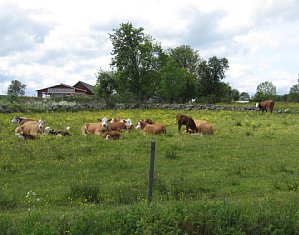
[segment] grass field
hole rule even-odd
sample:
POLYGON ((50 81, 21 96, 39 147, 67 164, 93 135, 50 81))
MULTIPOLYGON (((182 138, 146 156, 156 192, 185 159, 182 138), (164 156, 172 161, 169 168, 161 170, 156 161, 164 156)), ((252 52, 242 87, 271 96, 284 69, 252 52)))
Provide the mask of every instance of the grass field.
POLYGON ((184 111, 195 119, 206 119, 216 126, 215 136, 194 136, 178 133, 174 116, 180 111, 170 110, 103 110, 98 111, 38 113, 30 113, 25 116, 46 120, 46 124, 56 129, 71 126, 71 137, 42 136, 36 140, 22 141, 14 136, 15 125, 9 121, 16 115, 26 115, 20 113, 0 114, 0 211, 0 234, 275 234, 299 234, 299 115, 295 113, 267 113, 262 116, 259 112, 207 111, 184 111), (104 116, 109 117, 117 116, 131 118, 134 124, 140 119, 149 118, 167 125, 167 134, 162 136, 146 136, 136 130, 123 134, 123 139, 118 141, 107 141, 96 136, 81 136, 80 129, 85 122, 93 122, 104 116), (146 200, 150 140, 156 140, 156 152, 153 202, 149 205, 146 200))

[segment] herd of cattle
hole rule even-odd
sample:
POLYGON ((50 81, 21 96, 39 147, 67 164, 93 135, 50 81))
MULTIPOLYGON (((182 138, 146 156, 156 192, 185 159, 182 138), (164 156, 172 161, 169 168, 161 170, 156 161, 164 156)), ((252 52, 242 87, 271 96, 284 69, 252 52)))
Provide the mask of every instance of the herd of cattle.
MULTIPOLYGON (((83 135, 98 135, 108 140, 111 139, 120 139, 122 135, 121 131, 131 131, 134 127, 131 119, 117 118, 108 119, 105 117, 93 123, 87 123, 82 126, 81 131, 83 135)), ((15 135, 22 139, 35 139, 39 134, 63 136, 68 136, 70 128, 68 127, 64 130, 55 130, 49 127, 44 127, 44 120, 35 120, 23 117, 18 117, 16 116, 10 121, 19 125, 15 130, 15 135)), ((176 114, 176 121, 178 125, 178 130, 180 133, 182 125, 186 126, 186 133, 198 135, 213 135, 215 131, 214 125, 205 120, 194 120, 193 118, 183 114, 176 114)), ((136 129, 140 129, 142 133, 158 135, 159 134, 166 134, 167 130, 165 124, 157 123, 150 119, 146 119, 144 120, 140 120, 135 127, 136 129)), ((273 112, 274 102, 275 101, 269 100, 267 101, 260 102, 255 105, 263 112, 268 111, 273 112)))

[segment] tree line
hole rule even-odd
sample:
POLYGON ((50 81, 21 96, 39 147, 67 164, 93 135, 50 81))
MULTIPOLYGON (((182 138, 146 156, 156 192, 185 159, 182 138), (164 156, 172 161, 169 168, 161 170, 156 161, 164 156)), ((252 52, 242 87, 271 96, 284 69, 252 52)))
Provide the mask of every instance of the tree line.
MULTIPOLYGON (((96 96, 104 99, 108 106, 113 106, 114 103, 120 101, 129 101, 141 103, 151 101, 170 103, 183 103, 194 101, 204 103, 229 102, 239 100, 250 100, 249 94, 245 92, 240 93, 237 89, 232 88, 228 83, 223 82, 226 72, 229 68, 229 63, 227 59, 214 56, 206 60, 200 57, 199 52, 187 45, 183 45, 165 50, 162 49, 161 44, 145 33, 143 28, 134 28, 131 22, 121 24, 119 28, 113 29, 113 33, 109 35, 113 48, 111 53, 112 57, 110 65, 111 70, 105 71, 101 69, 97 72, 96 77, 97 81, 94 90, 96 96)), ((270 82, 266 81, 258 86, 256 95, 250 99, 259 100, 270 98, 278 99, 282 97, 276 96, 276 87, 270 82)), ((281 99, 288 99, 291 101, 299 101, 299 96, 298 85, 294 85, 291 89, 289 96, 281 99)))

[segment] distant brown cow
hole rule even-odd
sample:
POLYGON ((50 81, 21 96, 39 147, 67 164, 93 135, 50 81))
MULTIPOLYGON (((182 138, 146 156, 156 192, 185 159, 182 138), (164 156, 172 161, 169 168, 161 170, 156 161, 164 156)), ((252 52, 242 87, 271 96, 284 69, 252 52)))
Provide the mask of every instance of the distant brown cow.
POLYGON ((194 121, 191 117, 181 114, 178 114, 177 113, 176 118, 178 125, 178 130, 181 131, 181 127, 182 125, 186 125, 186 132, 188 133, 192 132, 193 133, 198 131, 198 130, 194 121))
POLYGON ((132 120, 130 119, 124 119, 120 121, 115 121, 109 124, 110 129, 113 131, 118 131, 118 132, 122 130, 126 130, 130 131, 133 127, 132 120))
POLYGON ((166 134, 166 128, 164 124, 159 123, 149 124, 142 120, 137 123, 136 129, 141 129, 141 132, 148 134, 155 134, 153 135, 162 134, 166 134))
POLYGON ((262 115, 264 111, 267 111, 265 112, 270 111, 272 114, 275 102, 272 100, 266 100, 264 101, 263 101, 256 103, 256 107, 260 109, 262 111, 262 115))
POLYGON ((210 123, 207 122, 203 123, 198 127, 198 133, 200 133, 200 135, 213 135, 215 130, 214 126, 210 123))
POLYGON ((109 139, 115 140, 119 140, 121 137, 121 133, 117 131, 108 131, 110 132, 106 132, 102 134, 102 137, 106 139, 107 140, 111 140, 109 139))
POLYGON ((83 135, 93 134, 96 135, 101 135, 105 132, 110 131, 110 129, 108 125, 108 121, 107 118, 104 117, 101 121, 102 122, 94 123, 87 123, 82 126, 81 130, 83 135))

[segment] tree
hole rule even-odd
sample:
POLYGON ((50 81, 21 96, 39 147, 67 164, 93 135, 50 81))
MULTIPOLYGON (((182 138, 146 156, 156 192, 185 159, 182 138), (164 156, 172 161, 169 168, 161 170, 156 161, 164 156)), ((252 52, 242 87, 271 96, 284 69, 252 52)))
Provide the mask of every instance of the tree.
POLYGON ((290 91, 288 95, 288 99, 287 99, 288 101, 299 102, 299 84, 295 85, 293 85, 290 89, 290 91))
POLYGON ((169 103, 178 102, 186 102, 191 100, 195 95, 196 89, 194 76, 188 72, 183 68, 177 64, 177 62, 170 58, 163 67, 160 72, 161 78, 159 86, 159 96, 165 101, 169 103))
POLYGON ((177 62, 177 64, 184 68, 190 73, 196 75, 197 70, 201 60, 199 55, 198 51, 193 50, 190 46, 186 45, 182 45, 173 49, 169 49, 169 54, 171 58, 177 62))
POLYGON ((156 82, 158 79, 159 56, 162 50, 159 44, 154 42, 154 41, 150 36, 143 33, 144 28, 134 28, 130 22, 125 24, 121 24, 119 29, 113 29, 114 33, 109 35, 111 42, 112 40, 113 49, 111 53, 113 57, 112 59, 111 66, 116 69, 117 75, 119 79, 119 89, 131 93, 137 101, 141 102, 145 101, 154 93, 156 82))
POLYGON ((214 102, 220 100, 221 94, 223 90, 222 88, 223 86, 221 80, 225 78, 225 73, 229 68, 228 60, 225 58, 217 58, 216 56, 212 56, 208 61, 205 60, 200 63, 198 70, 198 80, 199 96, 203 96, 208 97, 206 96, 214 97, 214 102))
POLYGON ((16 80, 12 80, 10 85, 9 86, 7 91, 7 95, 12 96, 23 96, 25 95, 25 91, 26 85, 21 83, 20 81, 16 80))
POLYGON ((249 101, 250 100, 250 96, 249 93, 245 92, 241 92, 239 100, 240 99, 242 101, 249 101))
POLYGON ((266 81, 258 85, 256 90, 255 99, 256 101, 260 101, 260 100, 273 98, 276 94, 276 87, 272 82, 266 81))
POLYGON ((116 92, 117 87, 117 83, 115 77, 115 73, 110 71, 106 71, 101 70, 96 73, 97 81, 93 91, 96 97, 99 97, 105 100, 107 107, 109 107, 113 106, 115 101, 114 98, 113 94, 116 92))

